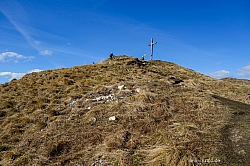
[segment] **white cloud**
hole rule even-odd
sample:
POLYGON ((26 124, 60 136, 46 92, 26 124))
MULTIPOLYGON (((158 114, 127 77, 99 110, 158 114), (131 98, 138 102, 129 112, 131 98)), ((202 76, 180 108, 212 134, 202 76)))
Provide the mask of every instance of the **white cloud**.
POLYGON ((237 75, 241 77, 248 77, 249 79, 250 75, 250 65, 246 66, 245 66, 238 70, 238 74, 237 75))
POLYGON ((9 79, 10 80, 15 79, 13 78, 18 79, 19 79, 23 77, 25 74, 26 73, 22 73, 8 72, 0 72, 0 77, 4 77, 9 79))
POLYGON ((8 78, 9 82, 10 81, 13 79, 18 79, 22 78, 25 74, 35 72, 39 72, 44 70, 36 69, 34 69, 27 72, 28 73, 23 73, 9 72, 0 72, 0 77, 8 78))
POLYGON ((41 52, 40 50, 40 55, 52 55, 53 51, 47 50, 42 50, 41 52))
POLYGON ((29 61, 35 57, 33 56, 26 56, 13 52, 4 52, 0 54, 0 62, 4 62, 13 61, 17 63, 18 61, 18 60, 22 59, 28 61, 29 61))
POLYGON ((44 71, 39 69, 34 69, 29 71, 28 72, 28 73, 37 72, 44 71))
POLYGON ((210 74, 211 77, 218 78, 218 79, 223 78, 232 77, 232 75, 229 71, 223 70, 219 70, 221 71, 217 71, 210 74))

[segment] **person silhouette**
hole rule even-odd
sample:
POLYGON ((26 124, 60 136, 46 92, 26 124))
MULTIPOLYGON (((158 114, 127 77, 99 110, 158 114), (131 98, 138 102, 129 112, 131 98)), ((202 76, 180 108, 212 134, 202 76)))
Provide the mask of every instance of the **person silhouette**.
POLYGON ((144 56, 142 56, 141 60, 144 60, 144 56))
POLYGON ((111 51, 110 56, 110 60, 112 60, 114 55, 113 54, 111 51))

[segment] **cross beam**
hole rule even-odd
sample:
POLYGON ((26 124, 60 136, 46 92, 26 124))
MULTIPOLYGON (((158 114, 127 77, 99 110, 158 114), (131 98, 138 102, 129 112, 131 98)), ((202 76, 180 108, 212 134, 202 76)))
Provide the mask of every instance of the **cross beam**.
POLYGON ((150 46, 151 51, 150 52, 150 60, 152 60, 153 54, 153 48, 154 44, 157 44, 157 42, 153 42, 153 38, 151 38, 151 43, 147 46, 150 46))

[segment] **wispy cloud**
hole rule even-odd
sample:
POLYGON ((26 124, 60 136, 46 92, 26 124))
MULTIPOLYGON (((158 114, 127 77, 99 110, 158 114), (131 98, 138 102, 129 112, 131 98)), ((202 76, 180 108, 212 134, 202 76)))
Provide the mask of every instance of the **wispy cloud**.
POLYGON ((31 36, 26 33, 25 29, 20 26, 20 25, 25 23, 28 18, 25 11, 23 9, 19 3, 14 0, 12 1, 2 1, 0 5, 0 10, 14 27, 34 49, 38 50, 34 41, 35 41, 31 36))
POLYGON ((34 43, 37 45, 39 45, 43 42, 35 40, 34 43))
POLYGON ((238 70, 237 76, 238 75, 240 77, 250 78, 250 65, 246 65, 248 66, 245 66, 238 70))
MULTIPOLYGON (((38 51, 39 54, 44 55, 51 55, 52 53, 52 51, 46 50, 47 49, 41 46, 42 42, 33 38, 33 36, 39 36, 34 28, 27 26, 27 22, 28 18, 26 13, 23 9, 22 7, 17 1, 13 0, 14 1, 2 1, 0 4, 0 13, 1 11, 4 15, 15 28, 23 37, 31 47, 38 51), (45 51, 40 51, 43 50, 45 51)), ((44 36, 44 34, 41 35, 44 36)), ((53 36, 53 34, 50 35, 53 36)))
POLYGON ((39 72, 44 70, 36 69, 34 69, 27 72, 28 73, 23 73, 9 72, 0 72, 0 77, 2 77, 6 78, 10 81, 13 79, 18 79, 22 78, 25 74, 35 72, 39 72))
POLYGON ((218 79, 223 78, 232 77, 232 75, 229 71, 223 70, 219 70, 221 71, 217 71, 210 74, 211 77, 218 78, 218 79))
MULTIPOLYGON (((76 51, 78 49, 75 49, 71 48, 71 50, 65 49, 65 45, 61 45, 62 42, 67 43, 68 46, 71 46, 71 43, 68 42, 68 39, 33 27, 28 24, 28 16, 25 11, 22 7, 17 1, 13 0, 14 1, 2 0, 4 1, 0 1, 0 12, 7 18, 10 23, 14 26, 15 30, 19 32, 30 46, 37 51, 39 55, 51 55, 55 53, 62 53, 73 54, 82 56, 86 56, 85 55, 82 50, 76 51), (43 40, 40 39, 42 38, 43 40), (49 42, 52 41, 54 42, 49 42)), ((98 3, 102 4, 105 1, 100 0, 98 3)), ((0 43, 2 42, 1 40, 0 43)), ((90 56, 93 57, 95 56, 90 56)))
POLYGON ((49 50, 42 50, 42 52, 41 50, 39 54, 42 55, 52 55, 53 53, 53 51, 49 50))
POLYGON ((97 8, 103 5, 107 0, 91 0, 92 4, 93 2, 93 7, 96 8, 97 8))
POLYGON ((0 62, 6 62, 13 61, 17 63, 18 61, 19 63, 19 60, 31 61, 34 57, 35 56, 26 56, 13 52, 4 52, 0 54, 0 62))

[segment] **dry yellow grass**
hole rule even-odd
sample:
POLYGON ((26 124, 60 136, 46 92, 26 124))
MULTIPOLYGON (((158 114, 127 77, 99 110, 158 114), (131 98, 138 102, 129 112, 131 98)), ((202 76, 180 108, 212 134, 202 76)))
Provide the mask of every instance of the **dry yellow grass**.
POLYGON ((52 70, 29 74, 18 80, 14 80, 9 83, 0 85, 0 165, 90 165, 95 163, 101 165, 117 165, 121 166, 130 165, 194 165, 206 159, 220 159, 220 165, 227 162, 227 155, 221 152, 221 148, 225 145, 222 141, 223 130, 228 124, 232 115, 232 106, 220 98, 213 97, 220 96, 233 101, 249 103, 248 96, 250 92, 249 82, 231 79, 217 80, 169 62, 155 61, 140 61, 136 58, 125 56, 117 56, 112 61, 108 59, 102 62, 91 65, 77 66, 72 68, 52 70), (113 116, 117 117, 113 122, 108 119, 113 116))

